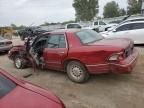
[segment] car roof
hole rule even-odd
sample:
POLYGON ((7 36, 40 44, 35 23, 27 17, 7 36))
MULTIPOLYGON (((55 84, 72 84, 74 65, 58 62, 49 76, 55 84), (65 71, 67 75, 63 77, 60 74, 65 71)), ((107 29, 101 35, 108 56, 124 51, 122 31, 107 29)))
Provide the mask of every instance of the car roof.
POLYGON ((119 25, 122 25, 134 23, 144 23, 144 21, 134 21, 130 22, 126 22, 119 25))
POLYGON ((144 19, 144 16, 140 16, 142 17, 132 17, 131 19, 131 17, 125 20, 131 20, 140 19, 144 19))
POLYGON ((144 17, 137 17, 133 18, 130 18, 123 21, 121 23, 129 22, 138 21, 144 21, 144 17))
POLYGON ((144 21, 131 21, 133 22, 128 22, 122 23, 116 26, 115 28, 118 28, 123 25, 130 24, 140 23, 144 23, 144 21))

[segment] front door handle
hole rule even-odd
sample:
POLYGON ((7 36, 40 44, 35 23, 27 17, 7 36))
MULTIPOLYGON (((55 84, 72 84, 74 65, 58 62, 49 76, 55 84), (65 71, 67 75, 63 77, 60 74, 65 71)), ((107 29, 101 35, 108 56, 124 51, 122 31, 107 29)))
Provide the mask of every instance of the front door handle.
POLYGON ((64 54, 66 52, 57 52, 60 54, 64 54))

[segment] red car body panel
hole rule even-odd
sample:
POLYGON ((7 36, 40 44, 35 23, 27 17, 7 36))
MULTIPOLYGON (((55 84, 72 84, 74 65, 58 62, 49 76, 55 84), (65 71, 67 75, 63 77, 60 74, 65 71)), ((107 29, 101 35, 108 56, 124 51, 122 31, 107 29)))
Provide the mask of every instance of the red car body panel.
MULTIPOLYGON (((76 33, 80 31, 81 30, 74 30, 69 29, 71 30, 60 30, 55 32, 49 33, 44 33, 49 35, 52 34, 64 34, 66 38, 67 46, 66 48, 53 48, 55 49, 49 48, 45 48, 43 52, 43 56, 45 63, 45 68, 56 70, 65 70, 65 66, 68 61, 75 60, 81 62, 87 69, 89 73, 95 74, 108 73, 112 72, 117 73, 130 73, 134 67, 136 63, 138 56, 138 52, 135 50, 134 49, 133 42, 129 39, 103 39, 94 43, 88 44, 82 44, 76 33), (114 54, 122 52, 126 52, 124 51, 128 49, 130 49, 131 50, 129 55, 123 59, 119 61, 112 62, 108 61, 109 57, 114 54)), ((9 55, 9 57, 12 55, 12 51, 9 55)))
POLYGON ((64 105, 61 100, 50 92, 34 85, 24 81, 20 81, 16 79, 2 70, 0 70, 0 75, 2 74, 4 76, 15 83, 17 85, 16 88, 9 93, 5 96, 0 99, 0 108, 41 108, 39 107, 44 108, 65 108, 64 105))

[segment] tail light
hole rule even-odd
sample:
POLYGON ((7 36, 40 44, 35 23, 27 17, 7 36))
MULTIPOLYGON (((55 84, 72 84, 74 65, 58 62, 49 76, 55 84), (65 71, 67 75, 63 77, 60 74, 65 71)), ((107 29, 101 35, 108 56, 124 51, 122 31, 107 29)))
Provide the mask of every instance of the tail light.
POLYGON ((116 53, 111 55, 108 60, 108 61, 112 61, 110 62, 114 61, 118 61, 124 59, 124 55, 123 57, 124 52, 119 52, 121 53, 116 53))

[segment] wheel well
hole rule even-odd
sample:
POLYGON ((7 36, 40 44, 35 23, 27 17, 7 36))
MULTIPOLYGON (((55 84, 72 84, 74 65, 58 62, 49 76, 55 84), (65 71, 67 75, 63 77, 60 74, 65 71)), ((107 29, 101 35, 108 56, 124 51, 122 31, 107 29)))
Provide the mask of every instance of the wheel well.
POLYGON ((14 53, 13 53, 11 58, 13 59, 11 60, 14 60, 16 55, 20 54, 18 53, 20 52, 16 52, 14 53))
POLYGON ((66 67, 69 62, 74 61, 81 63, 86 69, 87 71, 87 68, 84 63, 83 64, 80 60, 74 59, 70 59, 65 61, 64 62, 64 71, 66 71, 66 67))

